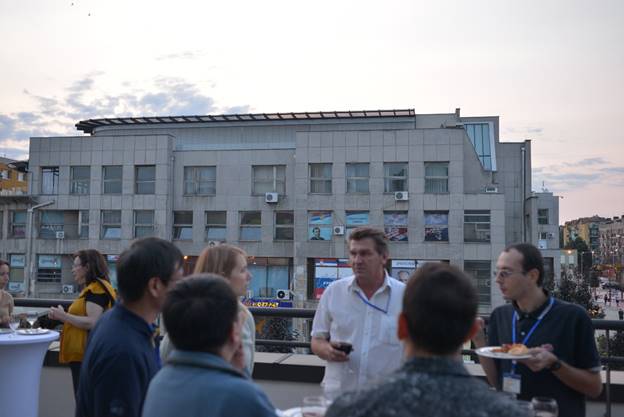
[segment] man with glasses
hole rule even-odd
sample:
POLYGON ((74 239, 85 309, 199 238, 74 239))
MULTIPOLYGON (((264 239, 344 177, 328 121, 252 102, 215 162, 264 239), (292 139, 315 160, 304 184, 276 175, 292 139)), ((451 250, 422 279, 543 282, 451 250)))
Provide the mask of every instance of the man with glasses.
MULTIPOLYGON (((587 312, 579 306, 553 298, 543 287, 544 267, 542 255, 536 247, 530 244, 523 243, 509 246, 502 252, 497 261, 496 281, 505 299, 511 302, 494 310, 490 317, 487 345, 494 346, 510 343, 520 343, 529 347, 530 359, 516 361, 479 358, 490 384, 526 401, 538 395, 557 399, 560 416, 585 416, 585 396, 596 397, 601 393, 600 362, 594 338, 594 330, 587 312)), ((486 346, 485 334, 480 330, 472 340, 478 348, 486 346)))

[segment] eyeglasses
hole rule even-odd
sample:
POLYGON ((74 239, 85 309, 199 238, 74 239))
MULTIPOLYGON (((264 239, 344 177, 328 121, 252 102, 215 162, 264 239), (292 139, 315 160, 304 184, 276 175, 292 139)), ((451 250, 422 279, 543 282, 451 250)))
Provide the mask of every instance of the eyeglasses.
POLYGON ((504 270, 495 270, 493 273, 493 278, 495 278, 499 277, 503 279, 509 278, 510 277, 515 274, 521 274, 523 275, 527 273, 524 271, 516 271, 508 270, 502 269, 504 270))

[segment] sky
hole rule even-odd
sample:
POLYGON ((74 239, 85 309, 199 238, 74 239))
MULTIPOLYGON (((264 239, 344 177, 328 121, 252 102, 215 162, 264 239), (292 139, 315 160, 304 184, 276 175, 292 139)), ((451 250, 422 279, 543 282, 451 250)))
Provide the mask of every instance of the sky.
POLYGON ((414 108, 417 113, 451 113, 458 106, 463 116, 500 116, 500 141, 532 140, 533 189, 553 191, 560 198, 560 222, 590 215, 624 216, 624 101, 624 0, 495 0, 377 1, 359 0, 275 1, 231 0, 227 1, 93 0, 0 0, 0 156, 27 159, 30 136, 83 135, 74 126, 77 121, 92 118, 132 116, 414 108))

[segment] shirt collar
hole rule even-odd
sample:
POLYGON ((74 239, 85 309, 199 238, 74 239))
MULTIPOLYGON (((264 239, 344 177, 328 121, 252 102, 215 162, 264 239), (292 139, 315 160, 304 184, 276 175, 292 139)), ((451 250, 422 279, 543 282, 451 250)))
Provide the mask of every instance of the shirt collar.
POLYGON ((246 378, 245 374, 235 368, 228 362, 220 356, 207 352, 187 351, 174 349, 167 359, 167 365, 173 365, 188 366, 212 369, 217 371, 226 373, 244 378, 246 378))
MULTIPOLYGON (((384 271, 385 275, 384 280, 381 286, 375 293, 375 294, 380 293, 386 290, 387 287, 390 291, 392 286, 391 283, 392 278, 388 275, 387 271, 384 268, 384 271)), ((351 279, 348 285, 348 289, 353 292, 358 291, 362 291, 358 284, 357 283, 355 275, 353 275, 347 279, 351 279)))
POLYGON ((137 331, 146 335, 151 338, 154 334, 154 325, 147 323, 144 319, 128 309, 122 304, 118 304, 113 307, 123 318, 125 323, 137 331))
POLYGON ((439 357, 430 357, 426 358, 420 357, 415 357, 410 359, 404 364, 403 369, 407 372, 429 373, 451 375, 465 376, 469 377, 470 375, 460 360, 451 358, 439 357))
POLYGON ((543 289, 543 291, 547 298, 546 298, 545 302, 532 312, 526 313, 521 310, 515 301, 512 302, 513 307, 519 318, 521 320, 529 318, 534 319, 538 319, 539 317, 544 311, 548 307, 550 300, 550 295, 547 290, 543 289))

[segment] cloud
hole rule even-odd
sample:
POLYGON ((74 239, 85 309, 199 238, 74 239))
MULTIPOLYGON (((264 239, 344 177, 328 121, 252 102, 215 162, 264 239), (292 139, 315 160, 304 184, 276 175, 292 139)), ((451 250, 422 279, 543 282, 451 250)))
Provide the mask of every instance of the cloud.
POLYGON ((610 187, 624 187, 624 167, 612 165, 609 161, 603 158, 586 158, 577 161, 563 162, 558 164, 538 167, 533 168, 533 183, 535 189, 540 189, 544 183, 544 187, 554 192, 559 192, 576 191, 599 185, 607 185, 610 187))
POLYGON ((174 53, 161 55, 155 58, 155 59, 159 61, 168 60, 192 60, 200 58, 206 55, 206 52, 199 50, 193 51, 189 50, 187 51, 183 51, 178 53, 174 53))
POLYGON ((545 129, 543 127, 535 126, 519 126, 517 127, 505 127, 502 131, 506 134, 515 135, 528 135, 526 134, 535 135, 541 135, 545 129))
POLYGON ((23 94, 29 97, 34 104, 32 109, 16 113, 0 113, 0 152, 12 158, 24 158, 28 150, 29 138, 40 136, 79 135, 74 126, 79 120, 99 118, 143 116, 166 116, 199 115, 214 113, 249 113, 250 105, 218 106, 214 98, 205 94, 199 86, 181 78, 171 77, 162 77, 154 79, 148 88, 135 87, 131 81, 124 81, 120 86, 121 94, 104 94, 98 88, 100 77, 105 74, 98 72, 92 72, 75 81, 64 89, 62 96, 47 96, 39 95, 27 89, 23 89, 23 94))

